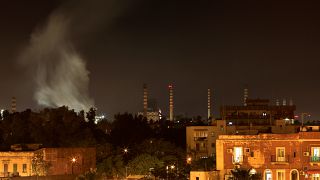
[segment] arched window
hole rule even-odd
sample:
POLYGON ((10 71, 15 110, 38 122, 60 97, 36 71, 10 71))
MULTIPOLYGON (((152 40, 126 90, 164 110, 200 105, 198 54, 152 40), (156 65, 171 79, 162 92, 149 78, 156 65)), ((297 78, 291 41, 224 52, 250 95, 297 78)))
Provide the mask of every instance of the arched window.
POLYGON ((266 169, 264 172, 264 180, 272 180, 272 171, 270 169, 266 169))
POLYGON ((299 180, 299 174, 298 170, 294 169, 290 171, 290 180, 299 180))

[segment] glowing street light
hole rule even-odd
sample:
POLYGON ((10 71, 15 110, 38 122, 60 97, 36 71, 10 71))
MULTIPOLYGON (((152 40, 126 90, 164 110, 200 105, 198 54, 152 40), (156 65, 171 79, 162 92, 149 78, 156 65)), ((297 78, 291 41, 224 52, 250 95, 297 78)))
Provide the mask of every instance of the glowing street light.
POLYGON ((72 158, 71 158, 72 172, 72 176, 74 174, 73 169, 75 162, 76 164, 77 159, 74 157, 72 158))
POLYGON ((128 153, 128 149, 126 148, 124 148, 123 151, 126 155, 128 153))
POLYGON ((192 158, 190 157, 187 158, 187 163, 190 164, 191 164, 192 160, 192 158))

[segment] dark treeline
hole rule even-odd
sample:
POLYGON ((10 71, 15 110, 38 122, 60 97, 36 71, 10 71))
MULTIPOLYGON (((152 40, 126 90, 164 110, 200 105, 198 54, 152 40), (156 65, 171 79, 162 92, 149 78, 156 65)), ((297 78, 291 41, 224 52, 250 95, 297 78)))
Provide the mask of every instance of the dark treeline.
POLYGON ((114 119, 110 121, 105 119, 95 123, 95 112, 93 108, 88 112, 75 112, 64 107, 53 109, 44 109, 39 112, 33 112, 29 109, 23 112, 9 113, 6 110, 1 117, 0 126, 0 133, 1 151, 9 151, 12 144, 42 144, 42 147, 96 147, 97 151, 97 173, 105 176, 122 177, 131 174, 148 174, 163 177, 183 178, 191 168, 186 163, 185 142, 185 125, 191 122, 187 119, 180 119, 180 123, 176 124, 169 121, 163 120, 156 122, 148 122, 142 117, 135 116, 127 113, 115 115, 114 119))

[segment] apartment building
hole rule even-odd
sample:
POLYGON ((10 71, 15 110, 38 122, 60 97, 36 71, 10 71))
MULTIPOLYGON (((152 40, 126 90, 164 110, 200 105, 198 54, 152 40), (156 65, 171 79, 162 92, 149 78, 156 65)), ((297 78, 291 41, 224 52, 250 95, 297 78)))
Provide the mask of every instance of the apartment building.
POLYGON ((95 148, 42 148, 37 150, 21 151, 20 150, 16 151, 0 152, 0 177, 24 176, 45 175, 56 175, 79 174, 83 174, 87 172, 96 168, 96 152, 95 148))
POLYGON ((238 168, 261 174, 263 180, 303 180, 307 179, 318 180, 320 179, 320 132, 316 128, 313 132, 310 127, 306 129, 302 128, 301 132, 289 134, 269 134, 247 135, 220 135, 216 141, 216 167, 219 172, 220 179, 227 179, 231 176, 231 171, 238 168))

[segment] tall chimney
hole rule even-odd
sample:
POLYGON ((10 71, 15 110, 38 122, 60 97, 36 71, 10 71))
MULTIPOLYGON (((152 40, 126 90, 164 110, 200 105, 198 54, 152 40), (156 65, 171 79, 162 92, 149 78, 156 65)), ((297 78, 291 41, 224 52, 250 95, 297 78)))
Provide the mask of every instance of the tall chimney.
POLYGON ((148 106, 148 93, 147 84, 144 84, 143 87, 143 115, 146 119, 147 118, 148 106))
POLYGON ((173 91, 173 85, 170 84, 168 87, 169 87, 169 120, 172 121, 174 120, 174 116, 173 112, 174 108, 173 91))
POLYGON ((244 92, 244 100, 243 98, 244 102, 243 101, 245 107, 246 105, 247 107, 248 92, 249 94, 248 89, 249 88, 245 87, 244 92))
POLYGON ((11 106, 11 112, 14 113, 15 113, 17 109, 16 108, 16 98, 14 97, 12 97, 11 106))
POLYGON ((207 93, 208 98, 207 96, 208 100, 207 98, 208 102, 207 101, 208 109, 208 119, 210 119, 212 115, 211 114, 211 89, 208 89, 208 93, 207 91, 208 95, 207 93))

